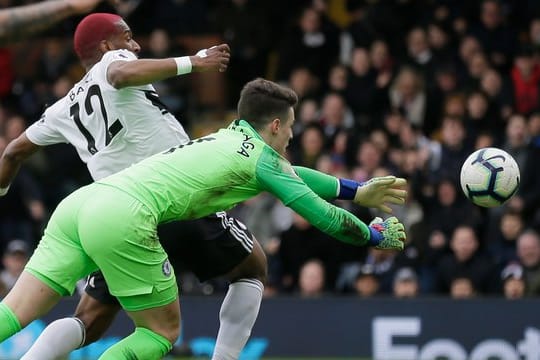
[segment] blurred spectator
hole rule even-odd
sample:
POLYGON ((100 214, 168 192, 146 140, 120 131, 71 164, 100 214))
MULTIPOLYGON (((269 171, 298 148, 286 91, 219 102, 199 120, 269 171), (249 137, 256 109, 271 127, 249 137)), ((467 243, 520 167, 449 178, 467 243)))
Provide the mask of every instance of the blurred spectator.
POLYGON ((530 116, 528 120, 528 132, 531 137, 533 141, 540 137, 540 112, 535 112, 530 115, 530 116))
POLYGON ((288 79, 291 71, 299 66, 304 66, 322 79, 326 79, 328 75, 331 65, 337 61, 339 53, 339 46, 338 35, 324 28, 322 22, 321 15, 314 7, 307 7, 302 10, 297 22, 284 38, 279 51, 279 61, 277 73, 277 80, 283 80, 288 79))
POLYGON ((459 55, 459 60, 457 64, 461 83, 464 84, 470 83, 468 71, 469 64, 470 64, 474 56, 479 53, 482 53, 483 49, 480 43, 476 37, 468 35, 461 38, 458 55, 459 55))
POLYGON ((297 107, 296 112, 297 112, 295 121, 293 125, 293 137, 288 147, 287 151, 297 151, 299 146, 299 140, 304 130, 309 124, 318 122, 318 114, 319 110, 317 101, 313 99, 307 98, 300 102, 297 107))
POLYGON ((529 121, 529 128, 532 132, 527 148, 527 152, 525 162, 520 168, 521 177, 520 182, 520 186, 516 195, 508 201, 508 206, 521 212, 525 222, 530 226, 535 228, 540 229, 540 166, 538 166, 538 160, 540 157, 540 135, 534 135, 535 130, 534 122, 538 121, 540 126, 540 119, 536 120, 538 116, 532 115, 529 121))
POLYGON ((291 154, 292 162, 298 165, 315 168, 318 160, 324 153, 325 143, 325 136, 322 127, 317 123, 307 124, 300 136, 300 148, 291 154))
POLYGON ((355 180, 360 181, 366 181, 373 177, 373 172, 382 165, 383 155, 378 148, 373 142, 369 140, 364 140, 359 146, 356 155, 356 162, 357 166, 353 170, 352 176, 355 180))
POLYGON ((380 286, 379 280, 375 274, 372 265, 363 265, 359 270, 354 280, 354 285, 355 294, 363 298, 366 298, 375 296, 378 294, 380 286))
POLYGON ((372 68, 376 71, 378 75, 377 80, 377 85, 382 88, 385 84, 390 78, 393 72, 394 64, 394 60, 391 55, 389 49, 388 45, 385 41, 381 39, 377 39, 371 44, 369 52, 370 52, 370 59, 372 68), (382 75, 387 81, 383 81, 382 75))
POLYGON ((479 40, 482 44, 490 60, 497 68, 506 70, 514 53, 514 49, 517 39, 514 31, 504 23, 504 16, 502 11, 500 2, 497 0, 483 0, 481 3, 480 18, 480 22, 471 27, 471 31, 479 40))
POLYGON ((445 26, 443 22, 433 22, 428 25, 427 31, 428 37, 428 41, 430 48, 433 53, 434 59, 437 66, 435 66, 440 68, 441 64, 446 64, 453 60, 453 50, 454 52, 450 31, 447 26, 445 26))
POLYGON ((487 248, 496 264, 504 265, 512 261, 517 260, 516 247, 517 239, 524 227, 524 224, 521 216, 518 212, 508 208, 506 211, 498 221, 499 227, 495 233, 488 239, 487 248))
POLYGON ((23 270, 31 254, 29 245, 26 241, 18 239, 10 241, 5 248, 2 260, 3 269, 0 273, 0 288, 4 287, 8 291, 12 288, 23 270))
POLYGON ((497 120, 508 118, 512 112, 512 107, 513 99, 511 87, 506 79, 503 79, 501 75, 495 69, 488 69, 482 76, 480 80, 480 90, 485 93, 488 99, 490 108, 493 108, 493 114, 497 120))
POLYGON ((346 66, 341 64, 337 64, 332 66, 329 73, 327 86, 329 91, 338 93, 343 95, 348 85, 348 70, 346 66))
POLYGON ((466 277, 457 277, 452 280, 450 286, 450 294, 451 298, 456 299, 467 299, 472 298, 476 296, 476 291, 472 280, 466 277))
POLYGON ((319 121, 323 128, 325 136, 327 139, 327 143, 331 144, 333 141, 335 136, 341 131, 351 129, 354 125, 354 118, 343 97, 337 93, 327 93, 324 97, 322 101, 319 121))
POLYGON ((531 296, 536 296, 540 295, 540 237, 538 233, 532 230, 527 230, 518 237, 517 244, 517 254, 520 262, 524 269, 525 279, 527 290, 527 294, 531 296))
POLYGON ((519 263, 511 263, 505 267, 501 273, 501 278, 503 282, 503 294, 506 299, 519 299, 524 297, 526 292, 526 285, 524 277, 524 273, 523 269, 519 263))
POLYGON ((429 176, 432 176, 432 181, 439 181, 442 179, 451 179, 454 183, 458 184, 458 178, 462 164, 470 152, 470 148, 466 143, 466 131, 463 123, 461 119, 453 116, 444 116, 441 127, 441 135, 440 148, 431 154, 435 159, 437 166, 436 170, 429 176))
POLYGON ((429 44, 426 31, 421 27, 415 27, 407 34, 407 47, 408 57, 406 63, 416 69, 422 76, 426 84, 426 88, 430 89, 434 87, 435 61, 434 56, 429 44))
POLYGON ((366 48, 355 48, 352 53, 351 68, 350 74, 347 80, 347 87, 345 91, 345 96, 347 103, 357 116, 370 117, 374 116, 381 107, 381 102, 385 100, 383 94, 379 94, 376 82, 377 73, 371 69, 369 54, 366 48))
MULTIPOLYGON (((427 96, 425 92, 423 78, 413 68, 407 67, 403 67, 397 75, 392 84, 389 93, 390 105, 395 108, 399 108, 403 110, 406 118, 415 126, 420 128, 424 126, 424 122, 426 118, 427 96)), ((432 119, 427 120, 432 122, 432 119)))
POLYGON ((540 49, 540 18, 535 18, 530 22, 529 31, 529 37, 531 42, 535 49, 540 49))
POLYGON ((393 296, 397 298, 413 298, 418 296, 419 292, 419 285, 417 276, 415 272, 412 268, 405 267, 397 270, 394 277, 393 282, 393 296))
POLYGON ((494 267, 490 259, 486 257, 480 252, 478 239, 472 227, 462 225, 456 228, 453 234, 450 242, 450 246, 452 253, 443 257, 440 262, 437 271, 437 277, 436 284, 439 292, 447 293, 452 289, 455 278, 468 278, 472 284, 474 289, 482 293, 490 293, 496 290, 496 279, 493 278, 494 267))
POLYGON ((456 91, 458 88, 458 80, 456 71, 453 65, 445 64, 438 67, 435 74, 436 90, 440 92, 442 97, 449 95, 456 91))
POLYGON ((474 213, 472 205, 464 199, 455 182, 448 179, 442 179, 435 188, 435 193, 433 198, 421 198, 426 211, 425 218, 431 231, 440 231, 445 238, 450 238, 456 228, 460 225, 468 224, 472 226, 478 221, 474 213))
POLYGON ((476 52, 471 56, 470 60, 467 64, 467 81, 465 85, 467 90, 472 90, 478 88, 480 85, 482 77, 490 70, 490 64, 486 55, 482 52, 476 52))
POLYGON ((300 101, 308 97, 313 97, 318 93, 320 85, 320 79, 316 76, 306 67, 301 66, 293 69, 290 73, 289 77, 288 86, 296 92, 300 100, 300 101))
POLYGON ((324 294, 325 290, 325 268, 323 263, 319 260, 313 259, 315 260, 310 260, 303 264, 300 270, 299 278, 298 283, 299 291, 299 295, 304 298, 309 297, 318 297, 324 294))
POLYGON ((514 60, 514 65, 511 71, 511 76, 513 88, 514 102, 516 111, 522 114, 527 115, 532 111, 540 109, 540 64, 535 64, 533 60, 533 54, 531 48, 524 48, 519 51, 514 60))
POLYGON ((488 113, 489 105, 486 95, 479 91, 475 91, 470 94, 467 99, 467 114, 465 122, 467 137, 467 145, 471 147, 478 135, 483 132, 489 131, 496 132, 498 123, 493 119, 493 115, 488 113))

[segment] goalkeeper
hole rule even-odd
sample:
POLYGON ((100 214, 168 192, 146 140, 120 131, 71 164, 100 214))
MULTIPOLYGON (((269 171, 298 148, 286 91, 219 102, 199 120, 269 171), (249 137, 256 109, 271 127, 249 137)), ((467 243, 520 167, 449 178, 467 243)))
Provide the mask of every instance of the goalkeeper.
MULTIPOLYGON (((80 189, 64 199, 52 215, 42 240, 17 283, 0 305, 0 342, 48 311, 61 297, 74 291, 76 281, 98 268, 102 270, 111 293, 116 296, 136 325, 134 333, 108 349, 99 359, 158 359, 168 352, 178 335, 180 316, 175 276, 156 235, 156 225, 173 220, 198 218, 230 207, 263 191, 270 192, 317 227, 342 241, 360 246, 373 246, 383 249, 402 249, 405 236, 402 225, 397 219, 377 220, 368 226, 346 211, 330 204, 315 193, 327 198, 346 197, 358 199, 367 196, 377 183, 358 188, 329 176, 325 177, 309 169, 299 168, 303 181, 282 156, 292 135, 293 111, 297 98, 294 92, 269 81, 258 79, 247 84, 242 92, 238 107, 241 120, 236 120, 228 128, 156 155, 112 176, 80 189)), ((248 249, 252 238, 238 238, 248 249)), ((385 202, 395 202, 391 193, 385 202)), ((379 180, 394 183, 395 178, 379 180)))

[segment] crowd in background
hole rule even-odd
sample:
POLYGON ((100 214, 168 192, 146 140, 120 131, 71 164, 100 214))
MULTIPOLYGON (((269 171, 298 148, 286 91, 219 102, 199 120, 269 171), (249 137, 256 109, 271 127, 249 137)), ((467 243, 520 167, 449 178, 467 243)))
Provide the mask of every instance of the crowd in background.
MULTIPOLYGON (((215 126, 225 125, 225 118, 234 117, 235 103, 242 85, 257 76, 265 77, 293 88, 299 96, 293 140, 287 154, 293 163, 359 181, 390 174, 408 178, 409 199, 404 206, 394 206, 394 214, 405 224, 408 237, 403 253, 353 247, 330 238, 271 197, 263 194, 234 208, 231 213, 244 221, 266 250, 269 264, 267 295, 292 294, 309 297, 331 294, 408 297, 445 295, 460 298, 479 296, 504 296, 511 298, 540 295, 540 167, 536 164, 540 159, 540 2, 533 0, 497 1, 423 0, 324 0, 302 1, 241 0, 165 0, 155 1, 124 0, 120 9, 143 47, 140 57, 164 57, 185 55, 178 37, 216 36, 231 46, 232 56, 225 83, 225 98, 212 106, 199 103, 188 75, 154 84, 163 101, 189 131, 193 131, 199 119, 210 113, 224 114, 215 126), (491 209, 478 208, 464 197, 458 180, 462 163, 473 150, 489 146, 501 147, 515 158, 522 172, 519 191, 506 205, 491 209)), ((0 151, 41 115, 44 108, 66 94, 83 73, 70 45, 77 17, 42 35, 0 50, 0 151)), ((21 169, 8 194, 0 200, 0 242, 4 269, 0 276, 0 297, 36 245, 50 212, 65 195, 91 180, 74 150, 68 144, 48 147, 37 154, 21 169)), ((226 288, 219 280, 199 285, 188 272, 179 276, 184 293, 212 293, 226 288)), ((342 201, 335 202, 367 222, 380 213, 342 201)), ((0 8, 33 2, 2 0, 0 8)), ((98 11, 113 11, 102 4, 98 11)))

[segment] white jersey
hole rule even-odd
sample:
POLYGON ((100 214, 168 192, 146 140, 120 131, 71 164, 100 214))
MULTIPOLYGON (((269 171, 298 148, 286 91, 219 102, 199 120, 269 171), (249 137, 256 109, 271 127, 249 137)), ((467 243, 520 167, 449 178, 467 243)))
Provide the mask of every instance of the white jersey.
POLYGON ((117 172, 145 158, 174 146, 188 142, 189 138, 175 117, 170 114, 159 98, 153 86, 148 85, 115 89, 107 80, 108 65, 115 61, 132 61, 138 59, 133 53, 127 50, 108 51, 103 57, 69 92, 66 96, 47 108, 41 118, 26 130, 26 135, 31 142, 43 146, 59 143, 70 143, 75 147, 82 161, 86 163, 92 178, 96 180, 117 172))

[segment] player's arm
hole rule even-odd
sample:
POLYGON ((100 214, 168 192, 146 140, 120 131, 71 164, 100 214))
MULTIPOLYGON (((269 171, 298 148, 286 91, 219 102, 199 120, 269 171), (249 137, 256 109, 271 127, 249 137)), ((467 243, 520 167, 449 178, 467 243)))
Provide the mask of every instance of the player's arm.
POLYGON ((12 181, 18 172, 23 161, 38 150, 39 150, 40 146, 35 144, 29 140, 25 132, 17 138, 13 140, 8 144, 0 158, 0 196, 1 196, 6 194, 12 181))
POLYGON ((52 0, 24 6, 21 6, 0 10, 0 44, 4 44, 8 42, 17 40, 29 35, 45 29, 72 15, 87 13, 97 6, 103 0, 52 0))
POLYGON ((388 222, 380 222, 384 226, 368 226, 349 212, 327 202, 312 191, 296 174, 290 165, 285 160, 277 158, 279 156, 271 151, 264 151, 257 163, 256 174, 257 180, 262 188, 278 197, 284 204, 292 209, 320 230, 344 242, 360 246, 369 245, 387 249, 402 249, 405 236, 402 225, 394 218, 390 218, 388 222))
POLYGON ((222 44, 208 49, 203 49, 193 56, 187 56, 175 58, 157 59, 139 59, 131 61, 115 61, 108 66, 107 73, 107 79, 111 85, 118 89, 131 86, 137 86, 144 85, 179 75, 195 72, 215 71, 224 72, 227 68, 230 57, 230 47, 226 44, 222 44))
POLYGON ((326 200, 340 199, 347 200, 352 200, 357 204, 361 206, 376 208, 389 214, 393 211, 387 204, 396 204, 400 205, 404 204, 408 193, 403 189, 406 185, 406 180, 402 178, 397 178, 393 176, 376 177, 366 182, 358 182, 350 179, 338 178, 309 168, 294 166, 294 169, 297 174, 316 194, 326 200))

